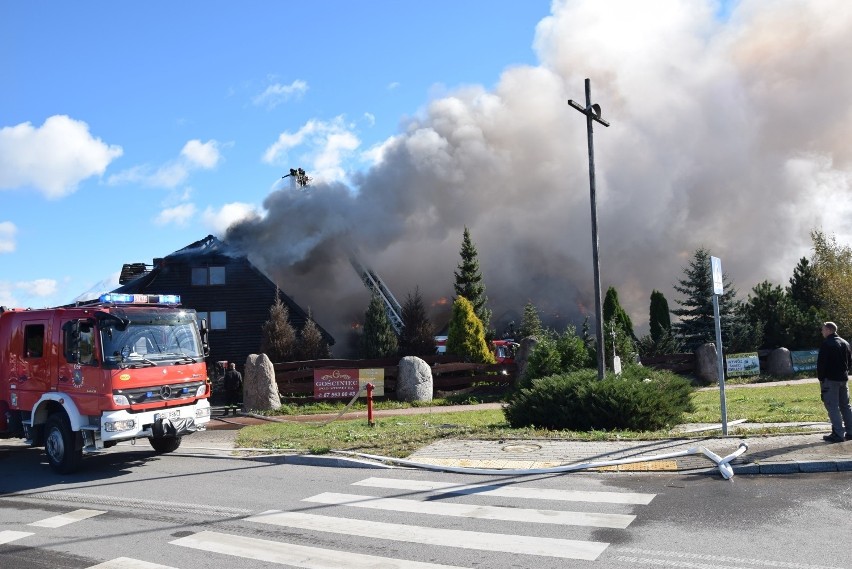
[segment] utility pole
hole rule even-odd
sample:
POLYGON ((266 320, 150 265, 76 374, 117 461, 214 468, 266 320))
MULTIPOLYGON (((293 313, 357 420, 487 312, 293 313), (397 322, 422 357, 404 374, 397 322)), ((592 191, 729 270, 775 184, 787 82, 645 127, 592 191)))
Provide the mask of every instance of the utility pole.
POLYGON ((593 245, 594 280, 595 296, 597 357, 598 378, 603 379, 605 372, 605 347, 603 331, 603 323, 600 270, 596 196, 595 173, 593 137, 593 121, 609 127, 609 123, 601 118, 601 105, 591 103, 591 93, 590 78, 585 78, 585 107, 572 100, 568 100, 569 105, 586 116, 588 145, 590 190, 592 239, 593 245))

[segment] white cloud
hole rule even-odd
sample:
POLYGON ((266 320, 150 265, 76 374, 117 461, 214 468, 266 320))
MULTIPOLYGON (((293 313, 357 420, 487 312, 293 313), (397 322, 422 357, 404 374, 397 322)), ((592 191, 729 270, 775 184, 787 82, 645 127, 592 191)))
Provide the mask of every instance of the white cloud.
POLYGON ((0 222, 0 254, 14 252, 16 248, 15 236, 17 232, 17 226, 11 222, 5 221, 7 222, 0 222))
POLYGON ((55 115, 48 118, 41 127, 35 127, 29 122, 0 129, 0 189, 32 187, 51 199, 59 198, 74 192, 81 181, 92 176, 103 174, 109 164, 124 152, 120 146, 106 144, 101 139, 92 137, 87 124, 64 115, 55 115))
POLYGON ((249 218, 259 218, 263 216, 261 211, 257 206, 250 204, 238 202, 235 202, 223 205, 220 209, 216 210, 209 206, 205 210, 202 215, 203 222, 210 230, 219 235, 223 235, 230 226, 239 221, 249 218))
POLYGON ((184 203, 174 207, 163 209, 153 221, 158 225, 172 225, 185 226, 190 219, 194 216, 197 211, 196 205, 189 203, 184 203))
POLYGON ((375 125, 376 119, 375 115, 371 113, 365 111, 364 116, 364 117, 371 127, 375 125))
POLYGON ((15 288, 22 290, 27 291, 29 296, 32 296, 42 298, 54 295, 58 290, 58 284, 56 280, 52 279, 37 279, 30 281, 20 281, 15 283, 15 288))
POLYGON ((387 87, 388 90, 394 90, 398 88, 401 84, 398 82, 395 81, 388 84, 387 87))
POLYGON ((195 139, 187 142, 181 152, 181 156, 191 164, 204 169, 211 169, 215 167, 221 158, 218 143, 214 140, 203 143, 199 140, 195 139))
POLYGON ((278 140, 265 151, 263 159, 266 163, 293 167, 298 165, 305 168, 316 181, 341 181, 345 179, 344 161, 352 157, 361 143, 351 124, 346 124, 343 116, 339 116, 330 121, 324 121, 313 119, 304 124, 299 130, 293 133, 286 131, 280 134, 278 140), (285 164, 295 159, 288 154, 297 147, 305 147, 305 151, 297 157, 299 164, 285 164))
POLYGON ((0 306, 11 307, 15 307, 20 304, 14 294, 12 284, 7 281, 0 281, 0 306))
POLYGON ((288 85, 284 85, 277 83, 268 86, 264 92, 256 96, 252 100, 256 106, 266 105, 268 109, 272 109, 292 98, 300 98, 308 89, 308 84, 303 80, 297 79, 288 85))
POLYGON ((182 149, 179 157, 156 168, 146 165, 139 165, 122 171, 109 177, 108 181, 109 185, 116 185, 132 183, 161 188, 174 188, 187 180, 192 171, 202 169, 206 170, 213 169, 218 164, 222 157, 220 152, 221 144, 212 139, 206 142, 202 142, 196 138, 187 142, 182 149))

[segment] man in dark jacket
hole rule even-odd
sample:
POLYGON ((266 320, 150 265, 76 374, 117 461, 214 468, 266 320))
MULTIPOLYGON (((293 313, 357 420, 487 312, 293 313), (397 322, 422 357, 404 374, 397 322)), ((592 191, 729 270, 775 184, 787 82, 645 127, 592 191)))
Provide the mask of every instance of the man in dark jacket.
POLYGON ((832 322, 825 322, 822 329, 824 340, 819 350, 817 366, 817 375, 820 382, 822 400, 827 411, 832 425, 832 434, 822 437, 828 442, 834 443, 852 440, 852 407, 850 403, 848 387, 848 374, 852 366, 852 351, 849 344, 837 334, 837 325, 832 322))
POLYGON ((241 373, 237 371, 234 363, 230 363, 229 367, 224 376, 224 387, 226 395, 226 401, 227 407, 223 416, 227 416, 229 411, 233 408, 233 413, 236 417, 243 383, 241 373))

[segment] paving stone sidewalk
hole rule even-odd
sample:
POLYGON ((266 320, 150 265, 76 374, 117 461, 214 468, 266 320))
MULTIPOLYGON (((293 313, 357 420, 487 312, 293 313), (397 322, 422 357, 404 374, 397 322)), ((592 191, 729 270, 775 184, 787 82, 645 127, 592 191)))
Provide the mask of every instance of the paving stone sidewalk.
MULTIPOLYGON (((852 471, 852 442, 828 444, 822 440, 822 433, 796 435, 773 435, 749 437, 720 437, 693 439, 670 439, 654 441, 605 441, 597 442, 538 440, 516 441, 442 440, 423 448, 410 456, 409 460, 443 466, 461 466, 477 468, 530 469, 632 458, 644 459, 703 446, 723 457, 735 451, 742 441, 748 445, 748 451, 732 462, 735 472, 741 474, 852 471)), ((702 454, 660 460, 643 460, 633 464, 605 467, 598 470, 623 472, 648 471, 695 471, 715 469, 713 463, 702 454)))

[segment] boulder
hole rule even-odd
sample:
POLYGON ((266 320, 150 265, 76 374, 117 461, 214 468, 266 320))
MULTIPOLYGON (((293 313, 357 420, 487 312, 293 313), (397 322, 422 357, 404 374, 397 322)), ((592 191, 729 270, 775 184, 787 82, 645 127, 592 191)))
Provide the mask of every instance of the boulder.
POLYGON ((275 376, 273 365, 265 354, 250 354, 247 359, 245 366, 243 408, 248 411, 278 409, 281 405, 280 398, 275 376))
POLYGON ((794 373, 790 351, 785 348, 778 348, 770 352, 767 361, 767 371, 769 375, 782 377, 785 376, 790 376, 794 373))
POLYGON ((414 356, 406 356, 401 359, 399 363, 399 370, 396 387, 396 396, 399 401, 431 401, 433 397, 433 382, 432 371, 429 365, 423 360, 414 356))
POLYGON ((518 348, 514 359, 517 366, 517 375, 515 379, 516 384, 520 381, 526 371, 529 358, 536 346, 539 342, 535 337, 531 336, 521 340, 519 348, 518 348))
POLYGON ((717 353, 715 344, 711 343, 707 343, 698 347, 695 351, 695 374, 700 381, 706 383, 719 382, 718 371, 717 353))

